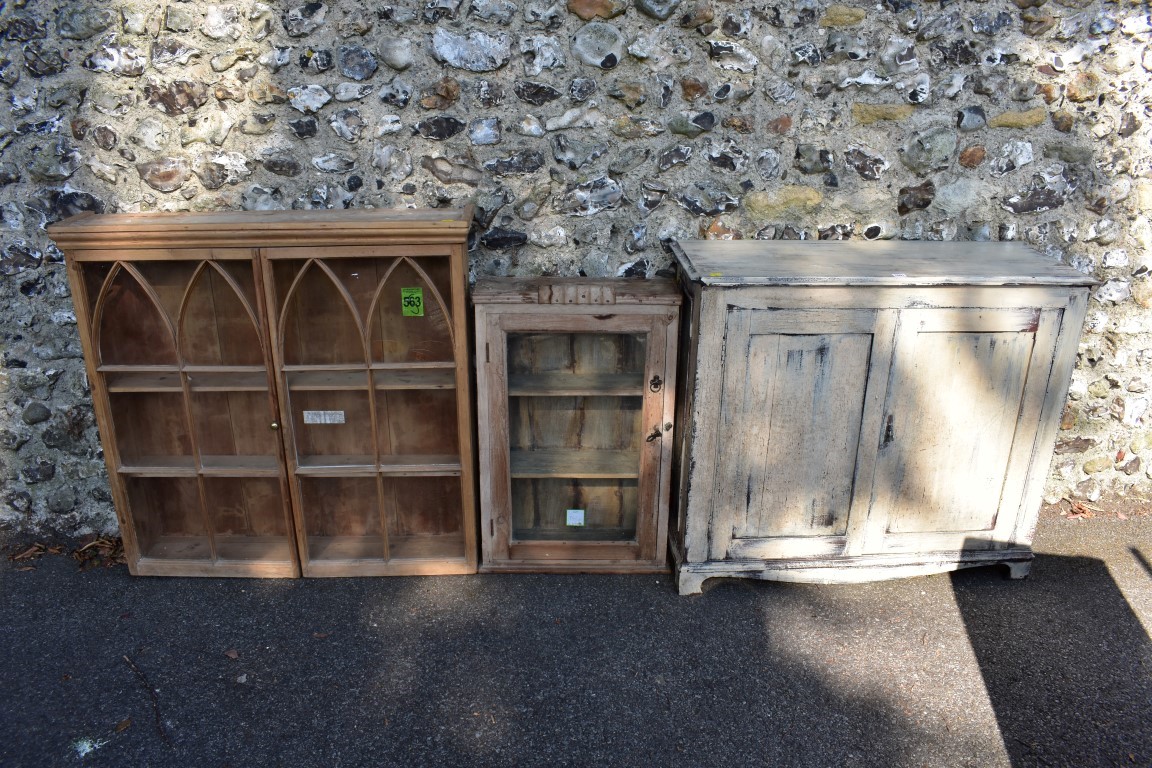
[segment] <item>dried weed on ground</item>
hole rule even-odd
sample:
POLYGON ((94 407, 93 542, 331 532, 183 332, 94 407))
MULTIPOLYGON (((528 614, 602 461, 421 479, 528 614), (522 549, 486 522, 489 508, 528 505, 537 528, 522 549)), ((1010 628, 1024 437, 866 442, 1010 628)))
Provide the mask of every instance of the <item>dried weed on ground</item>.
POLYGON ((68 556, 77 561, 81 570, 126 564, 126 558, 121 538, 101 537, 90 537, 82 540, 76 546, 38 542, 16 546, 14 552, 8 555, 8 560, 18 564, 16 570, 24 571, 35 570, 37 561, 45 555, 68 556))

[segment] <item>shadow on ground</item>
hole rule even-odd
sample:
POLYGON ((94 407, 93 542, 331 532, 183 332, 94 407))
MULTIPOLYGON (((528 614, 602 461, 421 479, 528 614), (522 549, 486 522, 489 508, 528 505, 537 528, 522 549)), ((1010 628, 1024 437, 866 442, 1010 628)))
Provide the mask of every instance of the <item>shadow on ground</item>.
POLYGON ((1043 766, 1152 765, 1152 662, 1148 637, 1100 560, 1040 555, 1030 580, 1011 583, 994 568, 887 583, 832 587, 719 580, 700 597, 679 598, 667 576, 511 576, 277 581, 133 578, 121 567, 79 572, 66 557, 43 557, 28 571, 0 561, 0 765, 6 766, 666 766, 1043 766))
POLYGON ((920 736, 895 709, 836 687, 825 674, 776 645, 768 618, 809 612, 819 589, 722 583, 700 599, 674 595, 668 577, 544 576, 275 581, 131 578, 123 567, 79 573, 64 558, 43 558, 32 572, 0 564, 0 652, 7 661, 0 669, 0 765, 219 766, 756 765, 908 765, 920 736))
MULTIPOLYGON (((951 577, 957 603, 1013 766, 1152 766, 1152 643, 1102 559, 1040 554, 1034 564, 1032 574, 1024 584, 990 579, 980 571, 957 572, 951 577)), ((1143 556, 1133 547, 1130 551, 1144 567, 1143 576, 1152 578, 1143 556)))

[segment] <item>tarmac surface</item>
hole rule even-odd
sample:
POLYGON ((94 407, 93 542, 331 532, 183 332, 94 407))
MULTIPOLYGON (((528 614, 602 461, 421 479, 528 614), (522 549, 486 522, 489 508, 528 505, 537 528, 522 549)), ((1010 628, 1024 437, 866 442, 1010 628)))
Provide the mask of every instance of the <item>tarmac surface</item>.
POLYGON ((867 585, 823 586, 728 580, 707 581, 702 596, 679 597, 669 576, 492 575, 464 577, 313 580, 265 580, 132 578, 123 566, 81 572, 68 556, 46 556, 28 564, 0 561, 0 766, 318 766, 884 766, 1137 766, 1152 768, 1152 515, 1071 521, 1046 512, 1036 542, 1037 560, 1027 581, 1009 581, 1000 567, 867 585))

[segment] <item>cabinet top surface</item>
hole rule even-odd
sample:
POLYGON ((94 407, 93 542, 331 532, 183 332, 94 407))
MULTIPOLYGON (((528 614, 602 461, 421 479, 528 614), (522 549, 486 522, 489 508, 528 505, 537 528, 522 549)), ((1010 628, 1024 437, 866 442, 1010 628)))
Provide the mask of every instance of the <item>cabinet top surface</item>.
POLYGON ((303 211, 298 210, 194 212, 158 212, 79 215, 51 225, 47 230, 61 247, 96 248, 144 243, 149 245, 162 240, 176 244, 229 246, 246 246, 262 240, 285 240, 287 244, 304 235, 312 239, 328 239, 337 242, 349 239, 378 237, 393 238, 414 234, 422 238, 446 240, 463 240, 473 219, 471 206, 461 209, 360 209, 303 211))
POLYGON ((587 278, 579 277, 566 278, 540 277, 536 278, 488 278, 477 281, 472 291, 472 299, 475 304, 539 304, 543 305, 653 304, 678 305, 681 301, 681 294, 675 282, 670 279, 587 278))
POLYGON ((887 286, 962 285, 1093 285, 1098 281, 1068 266, 1054 262, 1022 244, 1009 242, 847 241, 680 241, 673 246, 676 259, 688 280, 710 286, 771 285, 883 285, 887 286))

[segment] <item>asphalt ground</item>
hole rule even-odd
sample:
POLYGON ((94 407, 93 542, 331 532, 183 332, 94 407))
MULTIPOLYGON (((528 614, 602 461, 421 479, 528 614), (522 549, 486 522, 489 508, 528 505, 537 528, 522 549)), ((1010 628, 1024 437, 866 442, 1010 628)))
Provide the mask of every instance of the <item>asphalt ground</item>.
POLYGON ((1033 573, 1026 581, 1009 581, 1000 567, 867 585, 822 586, 727 580, 706 581, 703 596, 679 597, 669 576, 507 575, 426 578, 291 580, 132 578, 122 566, 81 571, 70 557, 49 555, 30 562, 0 561, 0 766, 449 766, 1130 766, 1152 767, 1152 515, 1069 520, 1048 513, 1042 518, 1033 573))

